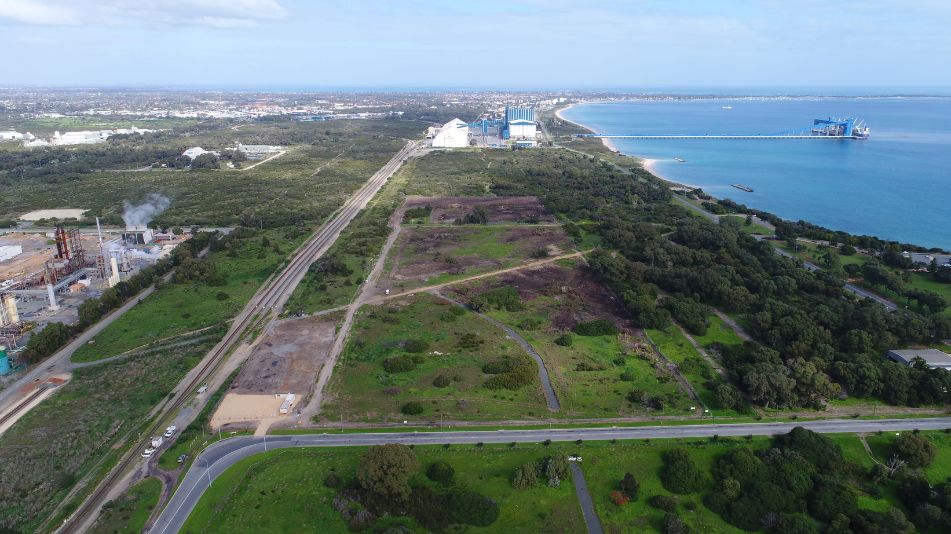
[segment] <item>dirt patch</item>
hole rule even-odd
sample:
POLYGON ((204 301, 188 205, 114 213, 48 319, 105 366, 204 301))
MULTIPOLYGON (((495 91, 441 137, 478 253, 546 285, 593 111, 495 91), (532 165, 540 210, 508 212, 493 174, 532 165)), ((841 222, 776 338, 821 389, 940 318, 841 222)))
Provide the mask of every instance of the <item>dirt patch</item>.
POLYGON ((228 424, 261 420, 280 417, 280 407, 284 401, 283 397, 277 395, 228 393, 222 400, 210 422, 211 428, 218 428, 228 424))
POLYGON ((450 291, 466 302, 476 295, 497 287, 508 286, 515 287, 523 301, 534 301, 538 299, 545 299, 543 307, 548 313, 552 329, 562 331, 569 330, 579 323, 599 319, 608 319, 624 332, 633 333, 639 332, 630 323, 622 306, 608 289, 587 272, 583 266, 567 267, 551 264, 536 269, 528 269, 507 273, 498 278, 477 284, 453 287, 450 291))
POLYGON ((476 206, 480 206, 486 211, 490 223, 519 223, 530 222, 551 223, 555 222, 554 217, 546 211, 537 197, 529 196, 520 197, 411 197, 406 200, 406 208, 431 206, 432 210, 430 221, 434 223, 450 223, 471 213, 476 206))
POLYGON ((320 368, 328 356, 333 343, 337 319, 330 317, 307 317, 296 319, 290 319, 277 322, 258 344, 231 387, 231 392, 242 394, 260 394, 293 393, 299 396, 307 395, 314 384, 320 368))
POLYGON ((396 283, 409 280, 426 281, 438 275, 460 275, 471 272, 497 270, 513 266, 545 256, 536 256, 542 249, 549 256, 559 255, 571 248, 571 242, 560 227, 526 225, 522 227, 495 228, 487 225, 456 227, 404 227, 393 254, 393 261, 385 277, 396 283))

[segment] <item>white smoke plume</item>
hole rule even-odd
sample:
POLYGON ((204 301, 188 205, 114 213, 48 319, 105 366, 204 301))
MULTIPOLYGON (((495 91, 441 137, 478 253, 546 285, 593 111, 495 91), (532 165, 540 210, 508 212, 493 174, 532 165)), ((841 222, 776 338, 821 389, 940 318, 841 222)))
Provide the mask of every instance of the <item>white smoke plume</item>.
POLYGON ((152 220, 168 208, 172 201, 165 196, 153 193, 148 196, 147 200, 143 204, 135 205, 128 201, 123 201, 124 212, 123 219, 127 227, 144 227, 152 220))

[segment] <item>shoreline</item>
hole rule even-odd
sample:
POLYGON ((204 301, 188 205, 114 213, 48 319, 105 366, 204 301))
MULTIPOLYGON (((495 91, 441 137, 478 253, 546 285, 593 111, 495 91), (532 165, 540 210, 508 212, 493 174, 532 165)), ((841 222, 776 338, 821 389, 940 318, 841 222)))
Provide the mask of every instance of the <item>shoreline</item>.
MULTIPOLYGON (((701 189, 713 199, 719 201, 724 199, 711 194, 701 187, 685 183, 666 177, 657 170, 656 165, 665 160, 654 158, 645 158, 619 151, 608 139, 601 138, 602 143, 609 149, 627 157, 637 159, 641 164, 642 169, 658 179, 674 187, 680 187, 690 189, 701 189)), ((875 235, 844 232, 852 237, 871 237, 880 241, 897 243, 904 247, 912 247, 922 249, 939 249, 946 253, 949 251, 943 246, 927 247, 904 241, 884 238, 875 235)), ((598 103, 596 102, 581 101, 569 104, 555 111, 555 116, 564 121, 575 125, 593 134, 594 132, 591 128, 581 123, 565 118, 561 113, 579 104, 598 103)), ((785 222, 791 220, 774 214, 770 214, 785 222)), ((815 225, 832 233, 837 231, 819 225, 815 225)), ((764 211, 754 207, 748 206, 752 210, 764 211)))
MULTIPOLYGON (((701 187, 681 182, 664 175, 657 170, 657 164, 664 160, 656 158, 647 158, 632 154, 628 154, 618 149, 611 139, 605 138, 599 138, 605 147, 624 156, 633 158, 639 161, 643 169, 658 179, 677 187, 683 187, 693 189, 699 189, 701 187)), ((595 133, 590 127, 582 123, 565 118, 562 113, 570 109, 579 104, 590 103, 585 101, 569 104, 555 111, 555 116, 561 120, 575 125, 586 130, 591 133, 595 133)))

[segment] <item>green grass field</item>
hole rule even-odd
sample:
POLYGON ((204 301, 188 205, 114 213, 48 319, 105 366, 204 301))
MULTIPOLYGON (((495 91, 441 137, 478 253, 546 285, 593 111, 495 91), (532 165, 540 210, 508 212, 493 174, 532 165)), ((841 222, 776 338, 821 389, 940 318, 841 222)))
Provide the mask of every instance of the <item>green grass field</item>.
POLYGON ((120 497, 104 506, 102 513, 90 532, 94 534, 136 534, 141 532, 153 509, 158 502, 162 486, 160 481, 155 478, 146 478, 130 488, 120 497))
MULTIPOLYGON (((231 532, 238 533, 318 531, 322 533, 347 533, 348 529, 341 517, 330 505, 336 491, 322 486, 323 477, 333 472, 347 479, 351 479, 365 448, 344 449, 299 449, 270 452, 243 460, 224 473, 203 496, 184 527, 183 532, 200 533, 231 532)), ((563 481, 558 488, 539 487, 522 490, 513 490, 509 481, 515 467, 542 457, 546 452, 539 447, 517 448, 490 446, 479 448, 469 445, 446 448, 417 446, 415 450, 423 469, 436 460, 446 461, 455 468, 455 482, 474 489, 500 503, 500 517, 489 527, 466 527, 465 532, 478 533, 501 532, 579 532, 585 529, 571 481, 563 481)), ((421 528, 414 520, 404 518, 405 524, 415 529, 421 528)))
POLYGON ((701 335, 693 335, 694 339, 704 348, 708 348, 714 345, 729 346, 742 344, 743 340, 738 336, 734 330, 716 315, 711 315, 707 317, 709 325, 705 334, 701 335))
POLYGON ((490 376, 482 372, 482 365, 502 356, 521 357, 524 353, 503 331, 470 313, 458 317, 450 311, 454 306, 428 295, 420 295, 384 305, 365 307, 359 312, 353 330, 329 385, 329 401, 321 413, 325 420, 370 421, 437 421, 443 418, 450 420, 496 420, 544 417, 548 414, 537 378, 529 385, 516 390, 489 390, 482 385, 490 376), (385 359, 407 353, 400 346, 409 339, 425 340, 429 345, 420 355, 422 361, 412 371, 387 373, 381 365, 385 359), (422 415, 407 415, 399 411, 408 401, 420 402, 424 408, 422 415), (475 336, 478 346, 471 348, 461 348, 458 341, 467 335, 475 336), (452 381, 447 387, 437 387, 432 383, 437 376, 447 377, 452 381))
POLYGON ((515 329, 527 340, 545 361, 564 415, 571 417, 618 417, 638 415, 689 415, 692 401, 673 379, 655 369, 651 362, 637 355, 631 346, 637 340, 621 335, 588 337, 575 335, 571 347, 560 346, 554 341, 562 332, 551 329, 550 318, 554 302, 548 296, 524 302, 525 309, 517 312, 494 310, 488 314, 515 329), (631 403, 625 398, 632 389, 667 398, 663 410, 648 410, 642 406, 631 403), (525 328, 526 320, 538 325, 530 330, 525 328), (628 372, 631 380, 625 381, 620 378, 623 372, 628 372))
POLYGON ((91 361, 115 355, 152 342, 222 323, 236 315, 268 276, 285 261, 286 256, 303 241, 305 235, 300 232, 277 229, 256 232, 255 236, 240 240, 233 257, 229 252, 221 251, 209 254, 208 258, 215 263, 219 272, 227 273, 227 283, 222 286, 212 286, 199 282, 169 283, 145 299, 75 352, 71 359, 78 362, 91 361), (267 247, 261 247, 261 239, 266 236, 271 244, 267 247), (228 299, 220 300, 216 297, 222 292, 228 295, 228 299), (276 243, 280 252, 273 250, 276 243))
POLYGON ((715 411, 716 415, 732 416, 737 415, 736 411, 720 409, 715 401, 713 388, 718 384, 722 383, 722 379, 713 368, 700 354, 679 329, 673 325, 669 325, 666 330, 649 329, 645 332, 667 358, 677 365, 680 372, 695 390, 706 408, 715 411))
MULTIPOLYGON (((675 447, 685 450, 708 478, 703 491, 677 496, 676 514, 695 532, 742 533, 703 505, 703 494, 713 489, 712 466, 717 457, 736 447, 767 448, 772 441, 767 437, 735 437, 714 439, 687 438, 572 443, 497 445, 416 446, 414 450, 424 470, 432 461, 445 460, 456 469, 456 480, 493 498, 501 505, 500 518, 488 528, 466 528, 465 532, 576 532, 585 531, 571 482, 565 481, 557 488, 538 487, 525 490, 513 490, 509 482, 514 467, 556 451, 582 456, 582 469, 600 520, 606 533, 661 532, 664 512, 648 504, 653 495, 673 496, 661 484, 662 453, 675 447), (620 507, 609 498, 627 471, 641 484, 638 498, 620 507)), ((303 531, 311 525, 322 525, 321 532, 346 532, 346 526, 330 505, 336 491, 323 487, 322 478, 333 471, 347 480, 353 473, 365 448, 293 449, 260 454, 240 462, 219 478, 202 498, 183 532, 256 532, 285 530, 292 525, 303 531)), ((874 464, 855 434, 826 435, 842 448, 846 464, 854 464, 853 474, 867 471, 874 464)), ((861 490, 859 480, 853 481, 860 508, 881 511, 898 504, 897 494, 888 486, 876 497, 861 490)), ((947 450, 951 449, 951 434, 928 432, 940 447, 938 460, 926 470, 933 483, 947 478, 949 470, 947 450)), ((886 448, 891 436, 869 436, 873 451, 886 448)), ((412 528, 420 528, 413 520, 403 523, 412 528)))
MULTIPOLYGON (((939 294, 943 296, 945 300, 951 303, 951 284, 945 284, 935 281, 927 274, 916 272, 912 272, 910 276, 909 286, 915 289, 931 291, 939 294)), ((951 317, 951 305, 942 312, 942 315, 951 317)))

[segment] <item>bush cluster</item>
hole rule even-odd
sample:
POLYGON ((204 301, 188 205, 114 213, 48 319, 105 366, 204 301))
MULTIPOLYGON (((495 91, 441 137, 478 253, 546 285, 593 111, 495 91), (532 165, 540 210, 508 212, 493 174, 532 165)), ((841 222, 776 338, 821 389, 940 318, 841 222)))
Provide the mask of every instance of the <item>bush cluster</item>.
POLYGON ((569 474, 569 466, 567 456, 563 453, 553 454, 535 461, 524 464, 515 468, 512 475, 511 482, 513 488, 520 489, 536 486, 543 483, 550 487, 556 487, 560 485, 561 481, 566 479, 569 474))
POLYGON ((587 322, 583 322, 576 325, 573 330, 577 334, 583 336, 598 336, 615 335, 619 333, 619 331, 613 323, 605 319, 598 319, 587 322))
POLYGON ((494 375, 485 381, 484 387, 491 390, 507 389, 514 390, 521 388, 534 382, 536 375, 536 368, 534 362, 527 356, 522 355, 518 356, 507 356, 490 361, 483 365, 482 369, 484 373, 494 375))

